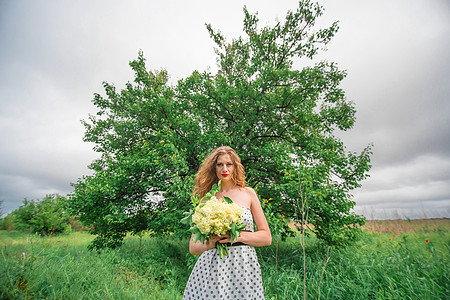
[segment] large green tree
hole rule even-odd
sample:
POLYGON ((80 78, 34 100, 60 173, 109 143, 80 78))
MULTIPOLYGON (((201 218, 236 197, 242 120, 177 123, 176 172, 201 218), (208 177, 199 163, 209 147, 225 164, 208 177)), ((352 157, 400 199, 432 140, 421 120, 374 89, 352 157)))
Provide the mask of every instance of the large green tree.
POLYGON ((244 36, 228 41, 208 24, 207 29, 216 45, 218 68, 216 73, 195 71, 188 77, 171 86, 165 71, 150 72, 146 68, 142 52, 130 65, 135 73, 135 80, 119 92, 112 84, 103 83, 107 96, 95 95, 93 102, 99 111, 84 122, 86 129, 84 140, 95 143, 95 148, 102 156, 90 165, 95 174, 78 179, 69 205, 86 224, 92 225, 93 233, 99 235, 91 246, 95 248, 119 246, 126 232, 138 233, 148 229, 155 233, 170 233, 183 231, 180 222, 183 211, 188 210, 194 176, 204 157, 217 146, 230 145, 239 153, 246 169, 248 183, 257 189, 261 199, 270 199, 271 216, 281 216, 298 220, 301 213, 299 203, 299 185, 307 204, 312 230, 328 244, 337 244, 353 239, 365 218, 350 212, 354 205, 350 191, 358 187, 370 168, 370 145, 359 154, 347 151, 335 131, 351 129, 355 121, 355 108, 352 102, 347 100, 340 84, 346 74, 333 63, 322 62, 299 69, 294 68, 294 61, 300 57, 313 58, 323 46, 327 44, 338 30, 337 22, 324 29, 315 29, 315 21, 323 12, 322 7, 309 1, 300 1, 298 9, 287 13, 285 20, 270 27, 258 28, 258 18, 244 9, 244 36))

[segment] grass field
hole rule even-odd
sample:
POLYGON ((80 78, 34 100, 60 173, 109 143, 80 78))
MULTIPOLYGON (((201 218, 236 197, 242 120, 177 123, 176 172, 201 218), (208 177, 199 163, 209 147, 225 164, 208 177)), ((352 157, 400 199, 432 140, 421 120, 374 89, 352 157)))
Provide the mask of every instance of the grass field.
MULTIPOLYGON (((307 299, 444 299, 450 295, 449 270, 450 224, 449 220, 421 221, 408 221, 408 226, 400 226, 390 221, 372 221, 367 224, 363 237, 352 246, 337 250, 324 247, 313 237, 306 237, 305 272, 300 236, 282 241, 274 238, 272 246, 257 249, 263 277, 266 299, 302 299, 305 291, 307 299), (306 291, 302 286, 306 275, 306 291)), ((123 247, 117 250, 110 250, 99 253, 87 251, 87 245, 94 238, 87 233, 79 232, 53 237, 42 237, 15 232, 0 231, 0 299, 180 299, 195 258, 188 254, 188 240, 181 240, 143 237, 141 241, 136 237, 128 237, 123 247)))

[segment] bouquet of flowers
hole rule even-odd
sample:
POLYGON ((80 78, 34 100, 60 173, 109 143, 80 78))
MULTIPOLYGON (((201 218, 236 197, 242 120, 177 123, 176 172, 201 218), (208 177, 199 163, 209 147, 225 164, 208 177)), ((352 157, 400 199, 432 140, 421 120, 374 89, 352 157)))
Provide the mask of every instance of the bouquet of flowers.
MULTIPOLYGON (((242 222, 242 214, 244 210, 234 203, 230 198, 226 197, 219 199, 215 198, 215 194, 220 191, 220 180, 218 184, 213 186, 211 190, 204 196, 202 203, 198 204, 200 200, 197 196, 193 198, 194 210, 191 209, 190 212, 185 212, 186 216, 181 222, 191 226, 189 230, 194 234, 193 241, 197 243, 198 239, 203 245, 206 240, 210 239, 213 234, 220 235, 230 232, 231 244, 240 236, 240 231, 247 226, 242 222)), ((227 245, 224 243, 217 242, 216 246, 222 259, 229 255, 227 245)))

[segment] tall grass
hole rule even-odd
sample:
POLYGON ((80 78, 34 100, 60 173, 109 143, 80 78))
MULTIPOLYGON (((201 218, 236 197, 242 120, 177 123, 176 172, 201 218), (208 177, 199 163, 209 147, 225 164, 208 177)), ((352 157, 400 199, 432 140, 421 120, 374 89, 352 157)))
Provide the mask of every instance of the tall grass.
MULTIPOLYGON (((304 294, 304 278, 306 282, 306 299, 325 299, 445 299, 450 292, 448 264, 450 235, 448 226, 408 233, 391 234, 366 232, 360 241, 350 247, 330 250, 328 263, 324 269, 327 258, 327 250, 312 236, 305 238, 305 256, 304 258, 300 235, 278 243, 278 254, 275 245, 257 249, 261 266, 266 299, 302 299, 304 294)), ((66 236, 42 237, 14 232, 0 231, 0 299, 181 299, 190 271, 188 266, 192 264, 192 259, 188 254, 188 240, 181 240, 144 237, 141 246, 139 238, 129 236, 121 249, 98 252, 89 252, 86 247, 93 237, 86 233, 76 232, 66 236)))
POLYGON ((178 299, 183 287, 183 283, 188 274, 184 267, 184 260, 186 248, 174 242, 151 239, 145 239, 139 249, 139 240, 135 238, 129 238, 124 247, 118 250, 111 250, 98 253, 88 251, 86 247, 92 238, 86 233, 74 233, 69 236, 64 236, 49 238, 13 233, 0 232, 1 243, 0 262, 0 294, 2 299, 138 299, 178 299))
MULTIPOLYGON (((327 257, 325 248, 311 240, 307 248, 306 261, 307 299, 316 299, 320 294, 320 299, 445 299, 450 292, 448 267, 449 243, 449 234, 442 231, 424 234, 398 235, 367 234, 353 246, 337 250, 331 250, 329 254, 329 261, 325 269, 321 283, 322 273, 327 257)), ((278 271, 273 267, 272 260, 273 255, 270 248, 260 249, 263 272, 263 278, 267 299, 303 299, 302 285, 303 279, 303 258, 300 253, 301 245, 298 239, 291 239, 282 244, 279 250, 278 271)))

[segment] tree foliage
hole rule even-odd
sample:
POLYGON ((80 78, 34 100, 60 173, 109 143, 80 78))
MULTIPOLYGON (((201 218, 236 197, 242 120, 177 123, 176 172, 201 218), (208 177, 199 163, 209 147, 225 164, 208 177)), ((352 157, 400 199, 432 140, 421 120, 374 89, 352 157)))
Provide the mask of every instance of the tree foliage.
POLYGON ((42 235, 46 235, 65 232, 64 231, 68 228, 71 217, 64 209, 66 200, 66 198, 59 195, 51 194, 52 195, 47 195, 40 201, 24 199, 23 204, 17 209, 11 213, 13 220, 15 229, 18 230, 42 234, 42 235))
POLYGON ((358 187, 370 168, 370 145, 359 154, 348 151, 335 132, 351 129, 355 121, 355 108, 353 102, 347 100, 340 84, 347 74, 334 64, 325 61, 298 69, 294 68, 294 61, 300 57, 313 58, 324 45, 328 44, 338 29, 337 22, 324 29, 314 30, 316 20, 323 12, 322 7, 309 1, 300 1, 297 10, 288 12, 283 22, 259 28, 257 14, 251 14, 244 8, 244 36, 230 41, 208 24, 207 29, 216 46, 218 69, 216 73, 196 71, 173 86, 169 85, 166 71, 147 71, 142 51, 130 65, 135 73, 134 81, 118 92, 112 84, 104 83, 106 96, 96 95, 93 100, 99 111, 84 122, 86 130, 84 140, 95 143, 95 150, 103 155, 89 166, 95 174, 78 179, 69 205, 86 224, 93 225, 93 233, 99 234, 92 247, 97 248, 118 246, 127 232, 137 233, 149 229, 153 233, 171 233, 183 230, 179 221, 189 206, 194 176, 205 155, 218 146, 229 145, 237 150, 246 169, 247 182, 258 191, 263 203, 270 203, 271 215, 277 220, 268 220, 279 224, 279 218, 298 220, 301 212, 298 204, 300 184, 308 205, 309 221, 318 237, 330 244, 339 244, 354 238, 365 218, 350 212, 354 205, 349 192, 358 187))

